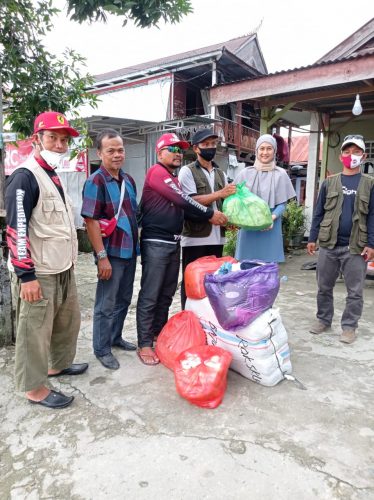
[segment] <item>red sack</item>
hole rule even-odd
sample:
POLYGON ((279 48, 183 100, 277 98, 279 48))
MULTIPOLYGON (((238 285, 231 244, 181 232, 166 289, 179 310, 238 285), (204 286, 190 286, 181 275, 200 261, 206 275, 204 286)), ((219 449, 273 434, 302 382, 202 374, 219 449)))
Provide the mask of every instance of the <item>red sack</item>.
POLYGON ((224 262, 236 263, 238 261, 230 256, 218 258, 214 256, 205 256, 207 257, 202 257, 188 264, 185 270, 184 277, 185 290, 188 298, 195 299, 202 299, 206 297, 206 294, 204 284, 204 278, 206 274, 213 273, 219 269, 224 262))
POLYGON ((161 362, 167 367, 172 370, 176 359, 183 351, 194 346, 206 345, 206 335, 196 315, 190 311, 181 311, 170 318, 158 336, 156 347, 156 353, 161 362))
POLYGON ((179 394, 191 403, 204 408, 216 408, 222 402, 227 384, 227 374, 232 358, 231 353, 216 346, 206 345, 192 347, 182 352, 175 362, 174 369, 176 387, 179 394))

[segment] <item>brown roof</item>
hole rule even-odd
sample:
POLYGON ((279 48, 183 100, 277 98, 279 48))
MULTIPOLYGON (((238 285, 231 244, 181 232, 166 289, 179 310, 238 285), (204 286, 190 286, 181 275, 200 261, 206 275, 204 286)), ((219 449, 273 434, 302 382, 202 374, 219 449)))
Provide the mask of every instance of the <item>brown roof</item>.
POLYGON ((189 51, 157 59, 136 65, 101 74, 95 76, 96 81, 112 79, 136 72, 145 70, 149 68, 169 65, 175 62, 178 62, 184 59, 188 59, 199 56, 202 56, 211 52, 225 49, 234 54, 244 45, 256 37, 256 34, 251 33, 228 41, 189 51))
POLYGON ((218 84, 217 86, 221 87, 226 86, 243 81, 247 81, 253 79, 268 78, 277 75, 296 72, 312 68, 327 66, 342 60, 353 60, 361 58, 374 53, 374 17, 349 37, 336 47, 326 54, 313 64, 287 69, 275 71, 276 72, 257 75, 252 77, 218 84))
POLYGON ((324 62, 333 61, 352 56, 369 53, 374 51, 374 18, 373 18, 356 31, 318 60, 317 59, 316 64, 324 62))

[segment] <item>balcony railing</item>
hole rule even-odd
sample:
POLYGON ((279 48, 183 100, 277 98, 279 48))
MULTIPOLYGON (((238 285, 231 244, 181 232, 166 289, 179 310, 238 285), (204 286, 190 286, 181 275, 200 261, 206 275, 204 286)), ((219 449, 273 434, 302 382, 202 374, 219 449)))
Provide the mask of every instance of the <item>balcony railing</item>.
POLYGON ((258 130, 244 126, 239 123, 226 119, 222 118, 220 123, 215 123, 214 127, 216 132, 224 143, 236 149, 238 153, 242 152, 249 153, 255 153, 255 148, 256 142, 260 134, 258 130))

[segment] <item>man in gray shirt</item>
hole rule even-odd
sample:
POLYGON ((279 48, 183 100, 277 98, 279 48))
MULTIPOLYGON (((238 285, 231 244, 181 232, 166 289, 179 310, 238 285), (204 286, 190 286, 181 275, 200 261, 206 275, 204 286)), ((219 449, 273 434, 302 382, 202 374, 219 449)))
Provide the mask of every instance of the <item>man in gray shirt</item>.
MULTIPOLYGON (((196 161, 183 167, 180 171, 178 178, 183 192, 193 198, 199 203, 217 210, 221 211, 223 199, 235 193, 236 185, 228 184, 225 174, 213 160, 217 150, 218 137, 212 129, 201 129, 192 138, 193 149, 197 157, 196 161)), ((184 281, 184 271, 189 263, 201 257, 212 255, 218 257, 222 256, 225 241, 224 234, 224 227, 214 226, 208 222, 197 221, 189 219, 186 215, 182 235, 182 265, 183 275, 181 291, 181 299, 182 309, 184 309, 186 300, 184 281)))

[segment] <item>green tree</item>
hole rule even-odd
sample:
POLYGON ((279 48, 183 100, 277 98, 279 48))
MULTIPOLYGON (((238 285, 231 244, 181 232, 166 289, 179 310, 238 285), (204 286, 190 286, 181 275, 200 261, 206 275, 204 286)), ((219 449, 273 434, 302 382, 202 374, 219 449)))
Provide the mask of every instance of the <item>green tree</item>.
MULTIPOLYGON (((79 106, 86 104, 96 105, 97 96, 84 90, 94 82, 89 74, 81 75, 85 60, 74 51, 66 49, 63 59, 59 59, 48 52, 43 44, 44 35, 52 29, 53 17, 60 12, 54 5, 54 0, 1 0, 0 5, 0 196, 0 232, 4 223, 4 172, 2 158, 3 106, 4 102, 6 121, 12 130, 27 136, 32 133, 33 118, 40 113, 49 109, 64 113, 69 112, 74 114, 79 106)), ((160 21, 175 23, 180 21, 182 17, 192 11, 190 0, 141 0, 137 1, 123 0, 67 0, 68 13, 73 21, 83 22, 106 21, 108 13, 124 17, 124 26, 129 19, 140 27, 157 26, 160 21)), ((0 344, 9 343, 12 337, 8 320, 11 316, 9 279, 2 253, 0 247, 0 344)))
MULTIPOLYGON (((0 80, 4 100, 6 104, 6 122, 10 124, 13 131, 29 136, 33 119, 38 113, 51 109, 62 112, 73 112, 82 104, 96 105, 97 96, 84 90, 93 83, 92 76, 80 74, 84 66, 84 59, 72 50, 66 49, 63 59, 58 59, 47 51, 43 45, 43 38, 47 31, 51 31, 53 17, 60 12, 54 5, 54 0, 3 0, 0 6, 0 80)), ((142 0, 138 1, 124 0, 92 0, 84 2, 80 0, 68 0, 67 4, 68 14, 73 21, 84 22, 107 21, 107 14, 114 14, 124 18, 124 25, 130 19, 139 27, 157 26, 160 21, 175 23, 180 21, 182 17, 192 11, 190 0, 142 0)))
POLYGON ((33 118, 41 112, 50 109, 62 112, 73 111, 81 105, 87 103, 94 106, 97 100, 96 96, 87 92, 85 88, 92 84, 93 78, 87 74, 82 76, 80 72, 84 66, 84 59, 72 50, 66 49, 63 59, 58 59, 46 50, 42 42, 45 33, 52 28, 52 18, 59 11, 52 6, 51 0, 40 0, 36 5, 30 0, 6 0, 0 7, 0 24, 3 28, 0 33, 0 54, 1 64, 0 71, 3 99, 5 103, 6 122, 10 124, 12 130, 28 136, 32 131, 33 118))
POLYGON ((92 0, 88 1, 74 0, 67 0, 68 8, 68 13, 71 14, 71 19, 81 23, 86 21, 90 22, 100 20, 106 22, 108 13, 116 15, 124 18, 124 25, 129 20, 133 21, 136 26, 143 28, 153 26, 157 26, 160 20, 172 23, 178 23, 183 16, 192 12, 191 0, 115 0, 111 1, 105 0, 92 0))

